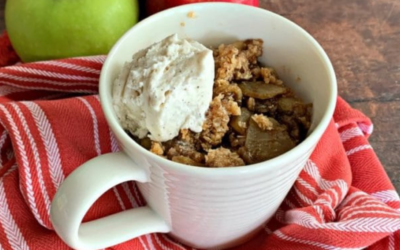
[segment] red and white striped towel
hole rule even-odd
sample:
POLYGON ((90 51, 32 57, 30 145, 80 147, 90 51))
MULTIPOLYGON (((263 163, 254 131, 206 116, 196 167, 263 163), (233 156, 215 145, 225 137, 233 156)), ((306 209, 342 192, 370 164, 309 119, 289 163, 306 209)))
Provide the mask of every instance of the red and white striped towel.
MULTIPOLYGON (((95 56, 16 65, 0 68, 0 250, 16 249, 70 249, 56 236, 49 218, 50 203, 60 184, 75 168, 93 157, 112 151, 118 151, 118 147, 112 134, 105 121, 97 96, 98 78, 105 56, 95 56)), ((292 189, 273 219, 254 239, 236 249, 400 249, 400 200, 377 157, 367 140, 373 129, 369 119, 339 98, 333 120, 292 189)), ((133 181, 118 186, 104 194, 85 217, 86 221, 145 204, 133 181)), ((138 249, 149 250, 190 249, 161 234, 150 234, 110 248, 118 250, 138 249)), ((8 62, 10 58, 3 58, 1 62, 8 62)))

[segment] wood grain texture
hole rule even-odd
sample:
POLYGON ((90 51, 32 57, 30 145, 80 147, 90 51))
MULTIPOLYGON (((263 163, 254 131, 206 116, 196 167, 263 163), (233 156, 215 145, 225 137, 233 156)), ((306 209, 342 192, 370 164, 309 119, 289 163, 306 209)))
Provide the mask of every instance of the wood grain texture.
MULTIPOLYGON (((260 0, 260 7, 273 11, 290 19, 304 28, 319 41, 330 57, 336 71, 339 87, 339 94, 354 107, 362 111, 371 118, 375 126, 374 132, 370 138, 371 143, 397 190, 400 191, 400 66, 400 1, 396 0, 326 0, 322 1, 306 0, 260 0)), ((5 0, 0 0, 0 31, 4 30, 4 10, 5 0)))
POLYGON ((318 40, 329 56, 334 66, 338 81, 339 94, 354 107, 360 110, 372 119, 375 127, 374 132, 370 138, 371 143, 397 190, 400 191, 400 59, 400 1, 396 0, 326 0, 322 1, 302 0, 261 0, 261 7, 265 8, 280 14, 292 20, 304 28, 318 40))

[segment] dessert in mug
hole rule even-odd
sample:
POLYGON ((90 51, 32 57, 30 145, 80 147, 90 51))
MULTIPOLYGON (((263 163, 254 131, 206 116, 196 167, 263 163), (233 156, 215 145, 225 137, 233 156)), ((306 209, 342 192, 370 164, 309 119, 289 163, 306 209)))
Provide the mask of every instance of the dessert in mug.
POLYGON ((132 61, 124 66, 113 87, 113 104, 121 126, 141 145, 152 152, 173 161, 193 166, 214 167, 224 167, 241 166, 261 162, 283 154, 305 139, 311 123, 312 104, 305 104, 280 80, 275 70, 262 65, 257 59, 263 54, 263 41, 259 39, 251 39, 226 45, 222 44, 212 51, 196 41, 181 39, 177 35, 173 35, 135 54, 132 61))

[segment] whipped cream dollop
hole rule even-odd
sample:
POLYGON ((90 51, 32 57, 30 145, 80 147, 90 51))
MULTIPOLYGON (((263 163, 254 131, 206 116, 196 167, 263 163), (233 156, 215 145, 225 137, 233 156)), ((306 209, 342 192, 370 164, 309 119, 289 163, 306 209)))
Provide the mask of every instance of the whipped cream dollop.
POLYGON ((197 41, 182 39, 175 34, 164 39, 133 55, 132 61, 125 64, 113 86, 113 105, 120 123, 123 128, 139 138, 147 136, 154 141, 165 141, 175 138, 179 133, 180 129, 189 129, 195 132, 201 132, 206 112, 212 99, 214 75, 214 61, 212 51, 197 41))

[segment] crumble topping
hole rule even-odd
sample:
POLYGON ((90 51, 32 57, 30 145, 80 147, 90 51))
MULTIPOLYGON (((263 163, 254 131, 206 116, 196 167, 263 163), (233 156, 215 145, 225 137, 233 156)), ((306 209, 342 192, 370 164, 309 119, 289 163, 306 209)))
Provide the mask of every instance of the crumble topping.
POLYGON ((140 139, 136 138, 142 146, 154 153, 173 161, 192 166, 216 168, 242 166, 267 160, 286 152, 305 139, 311 123, 312 104, 306 104, 296 97, 280 78, 274 69, 263 65, 257 60, 263 53, 263 41, 259 39, 251 39, 218 46, 213 52, 215 64, 215 75, 212 100, 206 113, 201 132, 194 132, 189 129, 181 129, 178 136, 163 143, 152 141, 148 138, 140 139))

